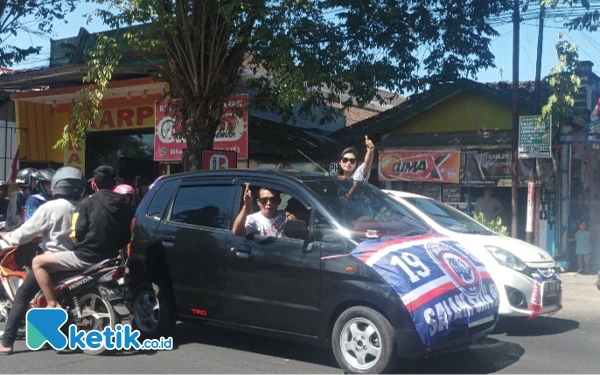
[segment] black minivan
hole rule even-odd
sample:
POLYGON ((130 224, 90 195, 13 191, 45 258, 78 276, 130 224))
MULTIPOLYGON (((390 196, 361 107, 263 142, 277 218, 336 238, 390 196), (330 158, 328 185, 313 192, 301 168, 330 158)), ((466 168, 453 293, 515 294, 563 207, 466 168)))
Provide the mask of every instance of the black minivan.
POLYGON ((381 190, 369 184, 362 186, 346 199, 353 182, 322 174, 286 171, 241 169, 182 173, 161 177, 141 201, 135 216, 129 256, 129 278, 132 286, 134 311, 131 324, 146 338, 169 337, 176 320, 197 321, 269 336, 285 338, 332 348, 339 365, 348 373, 379 373, 393 370, 398 358, 415 358, 438 352, 463 349, 485 338, 497 322, 499 301, 496 287, 481 263, 458 244, 434 231, 381 190), (278 209, 296 217, 284 222, 282 235, 268 237, 257 234, 242 236, 232 233, 233 224, 243 205, 246 183, 253 192, 254 214, 262 214, 257 199, 261 187, 278 193, 278 209))

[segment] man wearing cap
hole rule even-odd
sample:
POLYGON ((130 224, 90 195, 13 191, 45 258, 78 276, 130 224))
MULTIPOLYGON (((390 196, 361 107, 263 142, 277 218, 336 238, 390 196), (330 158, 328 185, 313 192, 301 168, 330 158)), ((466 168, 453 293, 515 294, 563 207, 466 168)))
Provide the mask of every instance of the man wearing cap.
POLYGON ((59 271, 85 269, 104 260, 118 257, 120 249, 126 246, 131 238, 130 223, 135 213, 133 207, 125 203, 125 197, 112 191, 116 184, 116 176, 113 168, 105 164, 95 169, 92 183, 92 187, 95 193, 82 199, 78 205, 72 219, 71 233, 70 237, 74 244, 73 251, 59 257, 52 254, 37 256, 33 262, 33 271, 47 302, 48 307, 62 307, 57 303, 49 273, 59 271))

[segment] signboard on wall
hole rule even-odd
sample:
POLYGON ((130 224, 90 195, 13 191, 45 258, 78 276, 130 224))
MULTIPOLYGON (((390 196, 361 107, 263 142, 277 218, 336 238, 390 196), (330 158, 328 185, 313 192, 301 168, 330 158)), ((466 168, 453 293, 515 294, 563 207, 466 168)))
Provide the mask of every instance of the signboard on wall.
MULTIPOLYGON (((235 151, 237 155, 237 160, 246 160, 248 156, 248 94, 233 95, 224 107, 221 122, 215 134, 213 149, 218 150, 235 151)), ((188 148, 186 140, 177 134, 178 124, 175 123, 176 114, 168 108, 169 101, 158 101, 156 105, 155 128, 154 160, 161 161, 181 161, 184 149, 188 148)))
MULTIPOLYGON (((512 150, 491 150, 489 151, 462 151, 461 185, 470 186, 512 187, 512 150)), ((550 179, 554 176, 553 164, 551 159, 542 159, 537 162, 536 184, 549 183, 550 179)), ((528 178, 531 160, 518 159, 519 167, 518 166, 519 182, 519 186, 527 186, 526 182, 528 178)))
POLYGON ((155 107, 151 104, 137 106, 123 107, 100 109, 98 117, 94 122, 89 129, 90 132, 99 131, 126 130, 130 130, 146 128, 151 128, 155 126, 155 107))
POLYGON ((538 116, 520 116, 519 121, 518 153, 520 159, 535 158, 551 158, 552 130, 552 117, 550 114, 547 120, 540 124, 538 124, 538 116))
POLYGON ((388 151, 384 150, 379 152, 379 181, 410 181, 425 182, 448 183, 459 183, 460 169, 460 152, 440 152, 418 151, 405 152, 403 151, 388 151))
POLYGON ((75 147, 71 141, 69 141, 68 146, 64 148, 64 159, 63 166, 69 166, 74 167, 80 170, 85 174, 85 141, 83 140, 78 143, 75 147))
POLYGON ((237 167, 237 155, 235 151, 213 150, 203 150, 202 153, 202 170, 236 169, 237 167))

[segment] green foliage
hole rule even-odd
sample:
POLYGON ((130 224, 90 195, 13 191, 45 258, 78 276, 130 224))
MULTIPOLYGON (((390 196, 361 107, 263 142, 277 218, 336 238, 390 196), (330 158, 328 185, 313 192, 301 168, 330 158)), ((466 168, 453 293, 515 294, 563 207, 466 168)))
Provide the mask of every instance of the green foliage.
POLYGON ((578 50, 576 45, 563 39, 564 33, 559 33, 559 40, 555 46, 559 62, 551 71, 549 77, 549 84, 551 88, 551 93, 546 104, 542 108, 542 115, 540 118, 540 123, 546 120, 549 115, 552 115, 553 124, 558 126, 562 121, 569 116, 575 102, 575 96, 578 91, 580 83, 580 79, 576 72, 578 61, 578 50))
POLYGON ((477 211, 474 215, 474 219, 478 222, 482 224, 492 231, 493 231, 501 235, 507 236, 509 235, 508 228, 502 225, 502 220, 499 216, 493 221, 487 221, 483 213, 477 211))
POLYGON ((15 37, 18 33, 22 37, 28 33, 42 36, 46 36, 52 32, 54 20, 63 20, 65 15, 73 11, 77 0, 41 0, 37 1, 27 0, 0 0, 0 67, 8 67, 23 61, 29 56, 37 54, 41 51, 42 47, 38 46, 33 46, 26 48, 20 48, 12 44, 10 37, 15 37))
POLYGON ((88 62, 89 69, 87 74, 84 78, 84 83, 91 83, 88 87, 81 90, 77 93, 81 99, 75 103, 72 115, 69 122, 64 128, 61 139, 52 147, 55 149, 68 147, 70 141, 75 146, 86 137, 86 132, 92 125, 98 116, 100 107, 107 87, 110 82, 112 75, 122 56, 119 46, 115 38, 100 35, 97 44, 90 54, 88 62))
MULTIPOLYGON (((192 148, 211 146, 226 100, 239 83, 244 68, 266 73, 270 78, 248 79, 247 87, 258 91, 251 104, 254 108, 273 111, 281 115, 286 123, 301 117, 324 123, 340 115, 340 110, 329 107, 333 104, 344 107, 369 103, 375 98, 383 103, 391 99, 382 97, 377 88, 384 88, 393 91, 418 91, 439 80, 451 80, 461 77, 475 77, 478 70, 494 66, 494 58, 489 49, 490 41, 499 34, 485 20, 511 9, 512 2, 507 0, 467 0, 460 2, 373 0, 350 1, 337 0, 85 0, 101 6, 89 18, 98 17, 111 29, 140 25, 145 27, 128 29, 125 39, 129 45, 143 51, 147 60, 156 61, 158 56, 166 56, 166 62, 159 64, 158 77, 170 83, 171 97, 181 100, 172 106, 181 112, 182 133, 192 148), (317 119, 316 108, 329 109, 325 118, 317 119), (342 94, 348 94, 352 99, 342 100, 342 94)), ((86 130, 77 126, 64 128, 79 138, 86 130)))

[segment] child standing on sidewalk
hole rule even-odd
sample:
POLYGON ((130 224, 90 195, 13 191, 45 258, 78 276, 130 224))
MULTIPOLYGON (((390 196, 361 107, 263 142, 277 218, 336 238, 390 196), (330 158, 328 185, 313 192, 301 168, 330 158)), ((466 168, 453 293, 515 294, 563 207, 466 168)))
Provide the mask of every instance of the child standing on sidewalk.
POLYGON ((578 257, 578 262, 579 268, 578 273, 582 273, 585 266, 585 273, 589 273, 590 271, 589 263, 591 251, 592 250, 591 243, 591 237, 590 233, 586 228, 586 223, 583 219, 579 223, 579 230, 575 234, 575 239, 570 240, 576 242, 576 253, 578 257))

